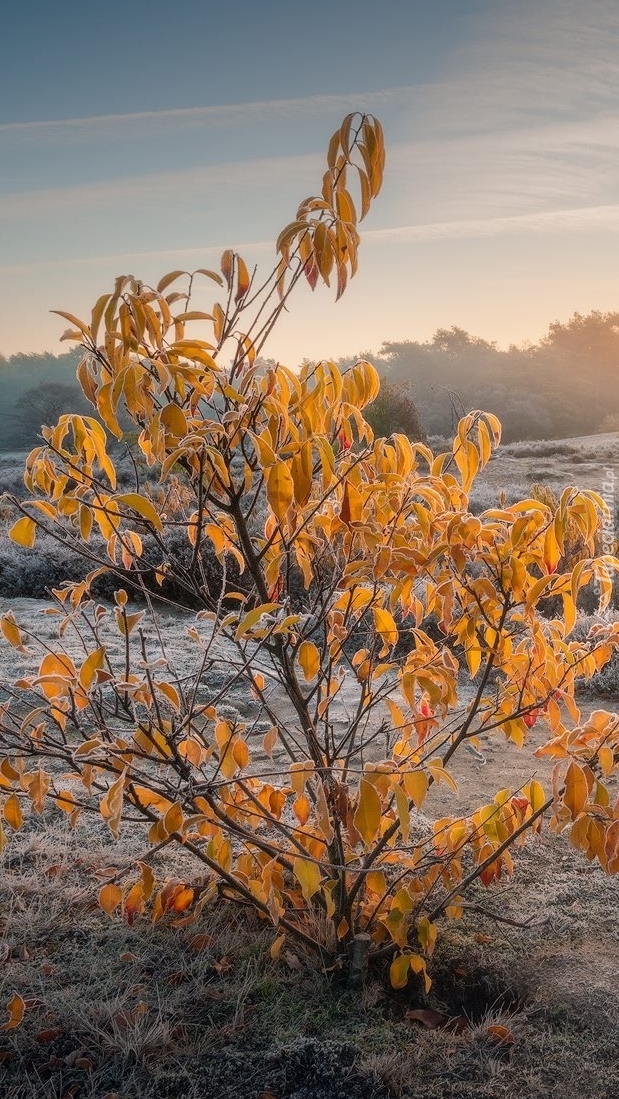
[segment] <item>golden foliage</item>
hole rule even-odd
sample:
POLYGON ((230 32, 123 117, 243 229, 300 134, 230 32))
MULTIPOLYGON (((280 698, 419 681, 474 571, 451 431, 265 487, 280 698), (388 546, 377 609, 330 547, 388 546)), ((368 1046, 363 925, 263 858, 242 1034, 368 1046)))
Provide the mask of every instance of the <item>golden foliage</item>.
MULTIPOLYGON (((381 187, 384 157, 381 127, 372 117, 350 115, 330 144, 321 196, 304 201, 276 244, 280 262, 262 289, 237 253, 224 251, 220 271, 170 272, 153 289, 126 275, 95 304, 89 324, 63 313, 85 350, 78 377, 95 414, 62 416, 28 458, 25 481, 31 494, 10 534, 19 545, 30 546, 38 529, 47 529, 86 554, 95 566, 86 581, 56 590, 61 644, 44 650, 37 671, 14 686, 31 700, 29 712, 6 703, 0 713, 0 804, 9 828, 20 828, 25 811, 42 812, 49 797, 74 825, 82 811, 99 812, 116 837, 126 815, 143 820, 149 844, 182 843, 204 872, 195 882, 158 882, 146 861, 101 887, 100 902, 106 912, 187 922, 217 893, 253 906, 277 928, 276 954, 287 936, 296 936, 339 965, 356 934, 370 934, 372 952, 392 952, 391 981, 399 989, 414 975, 425 983, 439 918, 461 915, 463 891, 477 878, 488 885, 512 871, 511 849, 545 816, 610 873, 619 869, 619 824, 609 782, 619 757, 619 719, 600 710, 583 725, 574 698, 576 680, 601 668, 619 644, 619 628, 610 626, 585 646, 570 640, 579 590, 594 578, 606 605, 616 559, 593 555, 602 501, 593 493, 567 489, 555 507, 537 498, 472 516, 467 493, 500 439, 500 425, 493 415, 474 410, 461 421, 451 451, 438 455, 400 435, 376 439, 362 414, 379 390, 377 371, 363 360, 342 376, 331 362, 259 370, 255 356, 297 281, 337 278, 338 297, 357 267, 358 223, 381 187), (548 740, 539 752, 557 759, 551 792, 534 779, 521 791, 504 790, 469 816, 445 817, 428 835, 416 826, 428 791, 436 782, 457 789, 449 767, 456 753, 483 733, 522 745, 537 718, 547 723, 548 740), (188 645, 199 657, 195 680, 152 653, 144 624, 157 620, 143 547, 147 534, 162 551, 154 582, 177 581, 198 610, 188 630, 188 645), (225 691, 205 693, 205 683, 218 658, 253 699, 247 722, 226 713, 225 691), (127 421, 138 430, 135 490, 120 493, 107 433, 122 439, 127 421), (89 584, 104 570, 122 578, 112 610, 93 603, 89 584), (223 302, 196 309, 193 294, 203 278, 223 291, 223 302), (566 535, 575 529, 589 554, 563 569, 566 535), (558 595, 564 613, 548 622, 538 613, 541 599, 558 595), (61 638, 76 627, 84 642, 77 662, 64 650, 61 638), (204 560, 215 553, 223 573, 214 591, 205 580, 204 560), (188 556, 179 560, 165 539, 184 531, 188 556), (149 613, 129 607, 127 589, 146 596, 149 613), (118 633, 117 656, 103 640, 103 622, 118 633), (464 674, 477 678, 473 698, 459 697, 464 674), (282 299, 265 322, 264 305, 275 288, 282 299), (232 367, 224 371, 218 359, 232 340, 232 367), (345 684, 352 684, 355 703, 340 706, 345 684), (441 642, 427 632, 430 615, 440 624, 441 642), (359 215, 349 185, 351 175, 360 187, 359 215), (227 579, 234 562, 239 590, 227 579)), ((23 650, 25 633, 10 614, 0 624, 6 642, 23 650)))

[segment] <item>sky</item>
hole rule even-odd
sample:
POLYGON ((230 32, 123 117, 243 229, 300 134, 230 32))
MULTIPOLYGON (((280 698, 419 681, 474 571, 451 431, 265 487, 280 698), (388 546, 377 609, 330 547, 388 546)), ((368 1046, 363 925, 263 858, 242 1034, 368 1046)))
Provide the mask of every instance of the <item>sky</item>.
POLYGON ((360 269, 337 304, 332 291, 301 286, 263 352, 285 363, 377 351, 384 341, 430 339, 436 328, 456 325, 502 346, 539 340, 552 320, 567 320, 573 312, 619 310, 619 3, 614 0, 323 0, 150 1, 146 6, 113 0, 97 5, 71 0, 23 0, 3 12, 0 75, 0 354, 68 349, 58 341, 66 324, 49 311, 60 308, 86 318, 94 301, 123 272, 153 283, 167 270, 217 266, 222 249, 234 247, 266 277, 275 261, 275 240, 303 197, 319 192, 329 137, 349 110, 371 111, 384 125, 387 153, 385 185, 361 227, 360 269))

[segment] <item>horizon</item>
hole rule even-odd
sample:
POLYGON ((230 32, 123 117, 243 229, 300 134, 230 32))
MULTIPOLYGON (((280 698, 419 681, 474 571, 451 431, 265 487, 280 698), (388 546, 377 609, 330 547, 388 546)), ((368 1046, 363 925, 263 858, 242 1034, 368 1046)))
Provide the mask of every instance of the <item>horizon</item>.
MULTIPOLYGON (((440 332, 462 331, 472 342, 481 341, 497 352, 507 354, 511 351, 522 352, 538 348, 549 333, 552 325, 567 326, 574 318, 595 316, 606 317, 619 312, 619 308, 615 310, 606 310, 592 309, 587 315, 576 312, 565 318, 554 317, 548 321, 543 332, 534 340, 525 339, 519 343, 501 344, 497 341, 487 338, 483 333, 473 332, 458 325, 442 325, 437 328, 426 338, 413 339, 407 336, 397 340, 385 339, 375 348, 354 351, 350 349, 342 353, 338 358, 347 359, 356 355, 369 357, 383 354, 383 348, 393 345, 415 344, 425 349, 432 347, 434 337, 440 332)), ((63 341, 57 349, 44 348, 40 350, 25 349, 21 348, 7 355, 0 348, 0 362, 10 362, 12 358, 29 357, 60 357, 67 354, 80 353, 83 346, 75 341, 63 341)), ((301 366, 304 361, 310 361, 307 356, 300 356, 298 363, 288 364, 294 369, 301 366)), ((259 359, 267 361, 271 359, 266 346, 264 354, 260 352, 259 359)))
POLYGON ((40 0, 9 11, 5 30, 6 58, 0 78, 0 154, 4 166, 0 207, 3 243, 0 261, 0 354, 63 353, 63 322, 48 311, 61 308, 82 317, 118 273, 130 271, 151 284, 170 269, 216 266, 222 249, 233 246, 265 275, 273 263, 275 238, 305 195, 319 190, 328 139, 348 110, 370 110, 385 127, 387 160, 384 188, 361 227, 360 270, 337 305, 330 291, 301 288, 263 352, 283 362, 342 357, 390 342, 429 340, 437 328, 459 327, 502 348, 538 343, 553 321, 617 307, 616 242, 619 225, 619 10, 613 0, 594 0, 584 11, 576 0, 526 0, 507 9, 499 0, 444 0, 439 10, 416 1, 393 0, 379 12, 368 0, 315 1, 311 17, 281 0, 272 0, 266 17, 246 0, 214 16, 212 5, 183 0, 177 5, 173 35, 166 4, 154 0, 147 18, 116 0, 85 17, 75 0, 65 0, 52 10, 40 0))

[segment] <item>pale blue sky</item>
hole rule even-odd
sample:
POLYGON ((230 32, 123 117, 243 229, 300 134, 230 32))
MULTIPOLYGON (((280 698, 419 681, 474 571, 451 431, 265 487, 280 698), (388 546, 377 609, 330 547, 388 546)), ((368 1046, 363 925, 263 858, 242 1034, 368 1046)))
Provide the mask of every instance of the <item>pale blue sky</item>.
POLYGON ((171 268, 213 266, 223 247, 237 246, 266 273, 274 258, 274 240, 302 197, 319 189, 328 137, 348 110, 367 109, 383 120, 387 144, 386 184, 363 228, 359 272, 337 306, 328 292, 303 289, 265 351, 286 362, 377 349, 384 339, 427 339, 436 327, 456 324, 501 344, 539 338, 551 320, 594 309, 619 309, 619 2, 613 0, 382 0, 319 0, 311 5, 293 0, 238 0, 234 5, 193 0, 135 5, 27 0, 3 16, 0 74, 0 353, 63 348, 57 341, 63 326, 48 310, 59 307, 83 315, 121 271, 152 281, 171 268))

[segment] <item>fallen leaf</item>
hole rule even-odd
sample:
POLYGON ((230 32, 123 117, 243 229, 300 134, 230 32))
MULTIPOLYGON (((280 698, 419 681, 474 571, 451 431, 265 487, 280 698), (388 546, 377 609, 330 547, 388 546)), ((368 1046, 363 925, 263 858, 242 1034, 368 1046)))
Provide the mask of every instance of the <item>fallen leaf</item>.
POLYGON ((23 1019, 25 1008, 25 1002, 19 994, 15 993, 9 1002, 6 1006, 9 1013, 9 1019, 0 1028, 0 1030, 6 1031, 14 1029, 20 1025, 23 1019))
POLYGON ((232 968, 232 963, 230 959, 226 955, 218 961, 213 961, 213 967, 217 973, 221 974, 228 971, 232 968))
POLYGON ((192 937, 189 943, 189 948, 195 953, 199 953, 213 944, 214 940, 212 936, 206 933, 199 933, 192 937))
POLYGON ((487 1027, 487 1035, 497 1044, 512 1045, 514 1042, 514 1037, 511 1031, 505 1026, 497 1024, 492 1024, 487 1027))
POLYGON ((418 1022, 430 1029, 443 1029, 453 1033, 461 1034, 469 1030, 470 1026, 468 1019, 464 1015, 454 1016, 449 1016, 441 1012, 431 1009, 410 1009, 405 1012, 404 1017, 414 1022, 418 1022))
POLYGON ((429 1029, 437 1029, 443 1027, 448 1020, 448 1016, 440 1012, 430 1009, 410 1009, 405 1012, 404 1017, 408 1020, 420 1023, 429 1029))
POLYGON ((43 1044, 52 1041, 57 1037, 65 1033, 64 1027, 59 1026, 57 1027, 51 1028, 40 1031, 35 1037, 35 1039, 38 1043, 43 1044))
POLYGON ((94 1067, 94 1063, 90 1058, 86 1057, 78 1057, 73 1063, 73 1067, 80 1070, 85 1071, 91 1072, 94 1067))

